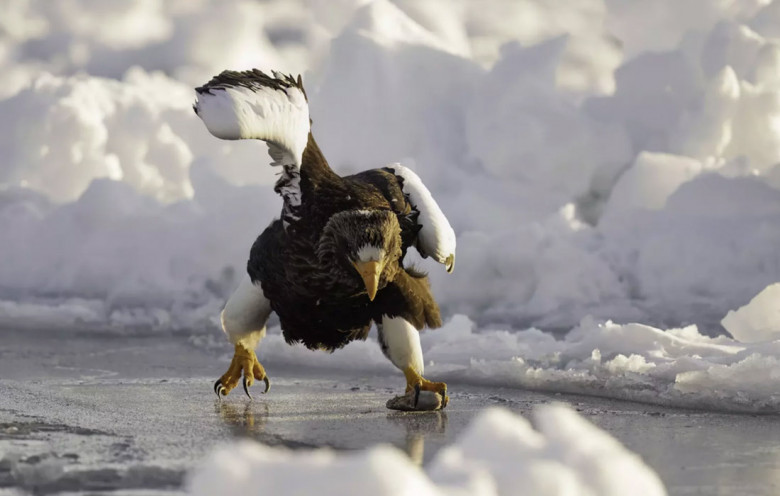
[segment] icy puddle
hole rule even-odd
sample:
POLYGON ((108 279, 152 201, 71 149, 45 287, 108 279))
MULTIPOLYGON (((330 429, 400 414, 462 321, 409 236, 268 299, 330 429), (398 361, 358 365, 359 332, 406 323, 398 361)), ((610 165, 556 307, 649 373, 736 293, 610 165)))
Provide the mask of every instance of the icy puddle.
POLYGON ((213 352, 192 346, 185 338, 121 338, 100 336, 62 337, 20 332, 3 334, 0 354, 0 494, 55 494, 84 491, 118 494, 167 494, 180 492, 188 472, 202 462, 217 446, 245 437, 270 445, 296 449, 326 446, 351 452, 381 443, 392 444, 426 467, 443 447, 452 445, 479 413, 489 406, 501 406, 532 420, 532 410, 540 404, 565 402, 587 419, 610 434, 657 472, 671 494, 723 494, 768 495, 780 492, 780 416, 681 410, 593 397, 549 394, 516 389, 451 383, 451 403, 445 411, 405 414, 384 409, 385 400, 400 392, 404 380, 396 374, 323 371, 268 364, 273 386, 267 396, 258 395, 252 403, 236 391, 219 403, 210 388, 226 363, 222 352, 213 352))

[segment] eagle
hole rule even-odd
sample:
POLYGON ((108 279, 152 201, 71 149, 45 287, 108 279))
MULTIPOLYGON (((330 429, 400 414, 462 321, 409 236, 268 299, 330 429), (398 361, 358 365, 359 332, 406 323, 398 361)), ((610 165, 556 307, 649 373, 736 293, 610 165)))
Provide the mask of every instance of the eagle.
POLYGON ((448 403, 447 384, 424 379, 424 367, 419 330, 441 327, 441 316, 426 274, 403 262, 410 247, 444 265, 448 273, 454 271, 456 239, 454 231, 431 194, 416 173, 398 163, 342 177, 332 170, 312 135, 307 95, 300 78, 274 71, 269 74, 256 69, 245 71, 224 71, 196 90, 194 110, 211 134, 223 140, 252 139, 266 141, 272 165, 281 169, 274 190, 283 198, 281 213, 257 238, 250 249, 246 274, 220 314, 222 329, 235 350, 229 369, 213 385, 218 396, 224 396, 242 382, 246 395, 255 380, 264 382, 264 394, 270 389, 270 380, 254 351, 266 333, 266 322, 273 311, 278 315, 285 340, 290 344, 301 343, 311 349, 333 351, 357 339, 364 340, 375 323, 382 352, 406 377, 406 393, 413 409, 417 407, 421 390, 439 394, 441 408, 448 403))

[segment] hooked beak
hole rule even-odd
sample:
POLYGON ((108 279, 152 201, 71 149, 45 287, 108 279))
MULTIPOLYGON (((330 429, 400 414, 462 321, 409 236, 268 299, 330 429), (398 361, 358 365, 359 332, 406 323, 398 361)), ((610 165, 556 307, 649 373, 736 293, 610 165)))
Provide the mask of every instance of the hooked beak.
POLYGON ((382 264, 377 261, 370 261, 366 262, 353 262, 353 265, 360 275, 365 285, 370 301, 373 301, 377 293, 380 276, 382 269, 382 264))

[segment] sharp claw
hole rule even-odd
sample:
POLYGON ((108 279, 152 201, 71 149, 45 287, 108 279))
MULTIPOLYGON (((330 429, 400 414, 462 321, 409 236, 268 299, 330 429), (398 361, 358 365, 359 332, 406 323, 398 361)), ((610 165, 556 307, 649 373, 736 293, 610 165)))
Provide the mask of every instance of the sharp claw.
POLYGON ((214 388, 213 388, 215 393, 218 397, 220 396, 220 392, 219 389, 221 386, 221 379, 217 379, 214 384, 214 388))
POLYGON ((263 380, 265 383, 265 390, 261 392, 263 393, 261 394, 266 394, 270 389, 271 385, 270 381, 266 375, 263 379, 263 380))
POLYGON ((252 399, 252 397, 248 390, 247 379, 248 378, 244 377, 243 382, 243 388, 247 396, 251 399, 252 399))
POLYGON ((417 408, 419 400, 419 398, 421 390, 421 385, 417 383, 414 387, 414 397, 413 408, 417 408))
POLYGON ((455 260, 455 256, 454 253, 448 256, 445 261, 445 268, 448 273, 452 273, 454 269, 455 260))

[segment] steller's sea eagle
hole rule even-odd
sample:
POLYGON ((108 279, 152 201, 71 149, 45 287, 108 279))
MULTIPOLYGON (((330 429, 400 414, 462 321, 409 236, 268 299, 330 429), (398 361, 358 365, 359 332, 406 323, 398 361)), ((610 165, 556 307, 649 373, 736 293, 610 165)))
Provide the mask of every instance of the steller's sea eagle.
POLYGON ((255 378, 264 381, 266 393, 271 383, 254 350, 265 334, 266 321, 273 310, 279 315, 285 340, 291 344, 299 342, 312 349, 335 350, 356 339, 365 339, 373 323, 377 324, 382 351, 406 376, 406 389, 412 409, 417 408, 421 390, 439 393, 442 407, 447 404, 446 383, 429 381, 423 377, 423 359, 418 330, 441 327, 440 309, 432 296, 427 276, 403 264, 408 247, 413 246, 425 257, 431 257, 451 272, 454 266, 456 239, 452 228, 427 188, 416 174, 399 163, 341 178, 329 166, 312 135, 307 97, 301 79, 275 72, 270 76, 257 69, 243 72, 225 71, 197 89, 196 113, 214 136, 223 139, 260 139, 267 143, 273 166, 282 167, 275 189, 283 198, 282 214, 259 235, 251 248, 245 277, 220 314, 223 329, 236 351, 228 370, 213 386, 218 395, 227 395, 242 380, 246 395, 255 378))

